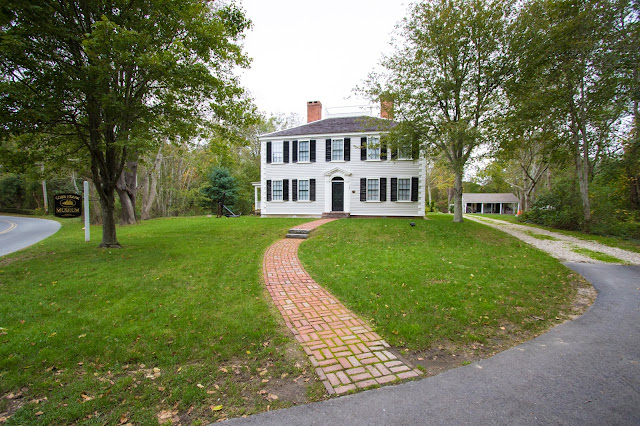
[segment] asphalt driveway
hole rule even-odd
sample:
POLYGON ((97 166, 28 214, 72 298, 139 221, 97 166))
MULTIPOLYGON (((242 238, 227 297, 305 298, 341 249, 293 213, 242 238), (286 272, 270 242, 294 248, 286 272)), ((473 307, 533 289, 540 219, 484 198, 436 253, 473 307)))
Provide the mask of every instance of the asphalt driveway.
POLYGON ((596 425, 607 424, 640 425, 640 266, 569 263, 565 264, 582 275, 593 284, 599 293, 595 303, 582 317, 558 326, 542 336, 485 360, 418 381, 364 392, 318 403, 231 420, 233 424, 279 425, 286 424, 344 424, 355 425, 422 424, 542 424, 596 425))
POLYGON ((34 244, 54 234, 62 226, 58 222, 51 220, 22 217, 6 216, 0 216, 0 257, 34 244))

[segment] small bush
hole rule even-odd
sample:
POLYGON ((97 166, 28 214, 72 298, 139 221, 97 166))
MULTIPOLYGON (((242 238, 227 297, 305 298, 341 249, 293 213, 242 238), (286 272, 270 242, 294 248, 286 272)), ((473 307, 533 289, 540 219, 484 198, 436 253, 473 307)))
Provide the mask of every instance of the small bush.
POLYGON ((525 212, 517 218, 519 221, 532 223, 561 229, 572 230, 580 230, 583 222, 581 200, 578 192, 575 187, 575 183, 568 179, 558 181, 551 191, 541 193, 538 197, 531 210, 525 212))

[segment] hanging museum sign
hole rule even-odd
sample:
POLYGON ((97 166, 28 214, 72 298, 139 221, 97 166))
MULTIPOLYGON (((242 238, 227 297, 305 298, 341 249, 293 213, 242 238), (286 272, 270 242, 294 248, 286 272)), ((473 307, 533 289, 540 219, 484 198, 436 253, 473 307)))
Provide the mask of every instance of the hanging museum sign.
POLYGON ((59 194, 55 195, 54 200, 54 213, 56 217, 69 218, 78 217, 82 215, 82 204, 81 195, 68 193, 66 194, 59 194))

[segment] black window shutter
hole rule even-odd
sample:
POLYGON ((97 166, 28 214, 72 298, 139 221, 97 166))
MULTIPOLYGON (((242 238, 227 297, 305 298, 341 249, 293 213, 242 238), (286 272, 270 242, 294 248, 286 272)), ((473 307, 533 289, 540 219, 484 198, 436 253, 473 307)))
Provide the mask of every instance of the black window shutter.
POLYGON ((382 160, 386 160, 387 158, 387 148, 386 143, 381 143, 380 152, 380 159, 382 160))
POLYGON ((327 162, 331 161, 331 139, 326 139, 326 144, 325 159, 327 162))
POLYGON ((316 201, 316 179, 310 179, 310 201, 316 201))
POLYGON ((267 201, 271 201, 272 199, 272 182, 271 180, 267 180, 267 201))
POLYGON ((289 181, 288 179, 284 179, 283 182, 283 201, 289 201, 289 181))
POLYGON ((316 162, 316 140, 311 140, 310 143, 310 162, 316 162))
POLYGON ((361 178, 360 181, 360 201, 366 201, 366 182, 367 182, 366 178, 361 178))
POLYGON ((418 201, 418 186, 419 184, 418 177, 412 177, 411 182, 411 201, 418 201))
POLYGON ((380 201, 387 201, 387 179, 385 178, 380 178, 380 201))
POLYGON ((292 143, 292 163, 297 163, 298 159, 298 141, 294 140, 292 143))
POLYGON ((267 142, 266 147, 267 154, 266 155, 266 161, 267 163, 271 163, 272 161, 272 142, 267 142))
POLYGON ((367 137, 361 137, 361 149, 360 147, 361 155, 361 161, 366 161, 367 157, 367 137))
POLYGON ((293 179, 292 182, 292 201, 297 201, 298 198, 297 193, 297 183, 298 183, 297 179, 293 179))
POLYGON ((284 141, 283 144, 283 162, 285 163, 289 163, 289 141, 284 141))
POLYGON ((345 138, 344 141, 344 161, 350 161, 350 138, 345 138))
POLYGON ((391 196, 390 198, 392 202, 398 201, 397 200, 397 178, 391 178, 391 196))

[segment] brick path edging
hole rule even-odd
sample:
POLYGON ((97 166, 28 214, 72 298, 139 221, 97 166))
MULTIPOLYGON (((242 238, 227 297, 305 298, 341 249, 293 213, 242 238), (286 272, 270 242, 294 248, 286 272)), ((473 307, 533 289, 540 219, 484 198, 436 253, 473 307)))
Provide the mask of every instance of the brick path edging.
MULTIPOLYGON (((303 240, 295 239, 284 239, 278 241, 268 248, 264 256, 263 266, 264 282, 274 303, 283 317, 287 326, 306 353, 329 394, 340 394, 359 388, 363 388, 418 376, 422 373, 394 354, 389 345, 367 324, 344 306, 332 295, 312 279, 302 266, 297 254, 299 246, 303 240)), ((322 219, 306 223, 293 228, 310 230, 337 219, 322 219)))

